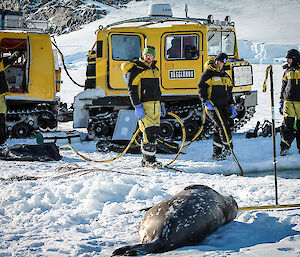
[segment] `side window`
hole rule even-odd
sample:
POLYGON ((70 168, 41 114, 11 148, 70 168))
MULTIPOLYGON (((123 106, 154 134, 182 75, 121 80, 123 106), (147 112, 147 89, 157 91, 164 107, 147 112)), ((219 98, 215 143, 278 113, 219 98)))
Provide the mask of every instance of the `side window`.
POLYGON ((127 61, 137 57, 140 57, 141 53, 141 40, 139 36, 133 35, 113 35, 111 36, 112 50, 112 57, 114 60, 121 61, 127 61))
POLYGON ((4 70, 5 76, 10 88, 10 92, 14 92, 21 93, 28 92, 26 81, 26 77, 25 72, 26 72, 27 52, 27 39, 3 38, 0 43, 1 53, 1 58, 9 60, 13 54, 17 51, 19 52, 19 56, 14 63, 10 65, 4 70))
POLYGON ((170 35, 166 37, 165 42, 165 58, 168 60, 178 60, 193 59, 197 59, 198 57, 198 35, 170 35))

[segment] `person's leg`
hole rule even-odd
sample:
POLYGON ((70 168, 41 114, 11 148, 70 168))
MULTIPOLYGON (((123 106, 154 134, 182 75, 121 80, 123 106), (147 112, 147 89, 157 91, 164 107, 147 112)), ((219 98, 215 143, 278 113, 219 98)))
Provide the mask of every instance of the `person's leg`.
POLYGON ((222 125, 222 129, 220 132, 221 139, 224 146, 224 151, 225 155, 231 154, 230 153, 230 146, 232 150, 233 149, 232 138, 231 127, 231 123, 230 118, 231 114, 230 110, 228 106, 224 106, 219 109, 219 112, 223 122, 225 128, 225 132, 223 127, 222 125))
POLYGON ((213 124, 214 133, 213 134, 213 152, 212 159, 220 160, 224 159, 222 153, 223 149, 223 145, 221 137, 222 127, 220 120, 214 110, 206 110, 208 117, 212 120, 213 124))
POLYGON ((281 141, 280 145, 281 149, 280 155, 283 156, 287 155, 290 147, 293 141, 296 136, 296 132, 294 128, 294 123, 296 114, 294 104, 291 102, 284 101, 283 111, 284 119, 281 126, 281 141))
POLYGON ((299 154, 300 154, 300 102, 294 102, 295 109, 296 115, 296 141, 299 154))
POLYGON ((227 156, 223 155, 223 146, 222 141, 219 134, 218 130, 215 130, 214 134, 213 135, 213 152, 212 159, 221 160, 226 159, 224 158, 227 156))
POLYGON ((158 131, 159 127, 152 126, 147 128, 146 127, 144 139, 146 137, 147 139, 142 141, 141 148, 142 154, 143 158, 142 158, 146 165, 152 164, 157 162, 156 157, 157 147, 156 136, 158 133, 158 131))
POLYGON ((160 111, 160 102, 148 102, 143 104, 143 107, 145 111, 145 117, 139 121, 140 128, 143 133, 143 141, 141 145, 142 159, 142 165, 147 166, 151 166, 160 165, 156 158, 157 146, 157 139, 159 131, 160 117, 161 116, 160 111))
POLYGON ((300 119, 297 119, 296 122, 296 141, 299 154, 300 154, 300 119))
POLYGON ((7 138, 6 123, 6 115, 2 113, 0 113, 0 145, 4 144, 5 143, 7 138))

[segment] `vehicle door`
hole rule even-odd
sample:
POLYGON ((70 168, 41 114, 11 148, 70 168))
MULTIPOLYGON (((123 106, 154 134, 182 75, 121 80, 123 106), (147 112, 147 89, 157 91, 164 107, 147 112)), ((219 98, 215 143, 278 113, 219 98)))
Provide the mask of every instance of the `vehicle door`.
POLYGON ((196 89, 199 81, 200 76, 202 73, 204 68, 202 51, 203 51, 203 43, 202 41, 203 37, 201 32, 178 32, 174 33, 167 33, 163 34, 162 39, 161 64, 162 84, 162 88, 170 92, 189 89, 196 89))

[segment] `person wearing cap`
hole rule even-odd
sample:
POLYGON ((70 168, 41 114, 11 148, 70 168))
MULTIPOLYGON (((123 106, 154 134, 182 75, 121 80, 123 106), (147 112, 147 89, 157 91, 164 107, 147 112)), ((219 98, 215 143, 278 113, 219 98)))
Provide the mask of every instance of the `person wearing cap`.
POLYGON ((9 86, 5 77, 5 69, 9 67, 11 65, 17 60, 20 55, 19 51, 16 51, 15 53, 10 56, 6 58, 3 58, 2 53, 1 51, 0 54, 0 147, 4 147, 7 138, 6 121, 6 115, 7 109, 5 97, 10 91, 9 86))
POLYGON ((213 152, 212 159, 218 160, 222 160, 226 159, 226 155, 231 153, 226 136, 227 133, 230 143, 231 148, 232 146, 232 138, 230 126, 232 122, 231 118, 235 118, 237 114, 236 110, 234 106, 235 104, 232 93, 232 89, 233 87, 231 78, 225 71, 224 66, 229 57, 224 53, 219 53, 214 60, 210 60, 205 63, 206 69, 201 76, 198 86, 198 90, 200 99, 204 105, 207 115, 213 122, 214 129, 213 140, 213 152), (216 112, 216 107, 219 112, 225 126, 226 130, 226 135, 223 128, 221 121, 216 112))
POLYGON ((157 161, 156 157, 157 143, 157 139, 159 131, 160 121, 160 117, 165 115, 166 111, 164 107, 160 102, 161 98, 160 81, 160 72, 156 66, 156 62, 154 59, 156 55, 155 47, 149 46, 144 49, 141 58, 123 63, 122 62, 121 69, 126 74, 130 100, 135 109, 135 113, 139 120, 139 127, 143 134, 143 137, 141 145, 142 159, 142 166, 151 166, 153 167, 162 165, 157 161))
POLYGON ((284 67, 286 69, 283 75, 281 92, 280 97, 280 106, 279 111, 284 117, 281 128, 281 141, 280 145, 281 149, 280 156, 286 156, 291 145, 294 139, 296 138, 296 141, 299 154, 300 154, 300 54, 298 50, 294 49, 290 49, 287 53, 286 57, 287 63, 284 67), (296 124, 296 129, 294 128, 294 124, 296 124))

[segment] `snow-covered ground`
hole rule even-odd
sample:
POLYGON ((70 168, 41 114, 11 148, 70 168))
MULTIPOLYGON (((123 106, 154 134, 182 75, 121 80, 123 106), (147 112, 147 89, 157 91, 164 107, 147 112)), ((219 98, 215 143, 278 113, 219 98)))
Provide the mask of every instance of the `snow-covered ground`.
MULTIPOLYGON (((193 184, 202 184, 210 186, 222 194, 233 196, 240 206, 275 205, 272 139, 261 137, 250 139, 245 139, 245 131, 253 129, 257 121, 271 120, 270 94, 261 92, 267 64, 254 64, 254 89, 259 91, 257 111, 252 120, 238 133, 233 136, 235 154, 245 172, 245 176, 240 176, 240 171, 231 156, 223 162, 215 162, 210 159, 212 152, 212 140, 194 142, 173 165, 184 173, 158 169, 140 168, 140 155, 128 154, 121 158, 109 163, 86 162, 70 150, 61 150, 62 160, 58 162, 11 162, 1 161, 0 178, 7 178, 14 176, 38 176, 39 180, 25 181, 0 182, 0 256, 110 256, 114 249, 125 245, 138 243, 138 225, 144 214, 140 209, 151 206, 181 191, 185 186, 193 184), (80 172, 80 168, 89 169, 89 173, 80 172), (78 171, 68 175, 66 172, 78 171), (65 168, 63 173, 61 167, 65 168)), ((264 210, 240 211, 235 221, 222 227, 199 245, 150 256, 300 256, 300 209, 264 210)), ((203 1, 203 9, 198 7, 198 0, 189 2, 191 16, 206 16, 207 12, 224 16, 231 13, 242 32, 238 34, 240 39, 249 41, 253 45, 263 44, 258 42, 283 45, 289 43, 299 46, 300 42, 298 16, 294 16, 299 5, 299 1, 248 1, 245 7, 239 1, 219 0, 203 1), (283 36, 277 37, 280 30, 283 36), (272 12, 268 11, 267 7, 271 8, 272 12)), ((94 31, 99 24, 110 23, 119 19, 146 15, 148 2, 133 2, 127 9, 112 11, 105 19, 88 25, 82 30, 59 37, 57 41, 66 58, 71 75, 79 82, 84 83, 85 75, 86 53, 93 43, 95 36, 94 31)), ((278 157, 278 190, 279 204, 300 204, 300 158, 294 142, 288 157, 278 157)), ((117 155, 113 153, 102 154, 96 151, 95 142, 86 142, 80 143, 75 140, 72 146, 81 153, 95 160, 105 160, 117 155)), ((283 71, 280 64, 274 64, 274 72, 276 124, 280 124, 283 118, 277 113, 281 79, 283 71)), ((72 103, 74 95, 83 90, 70 83, 63 73, 63 84, 61 96, 65 102, 72 103)), ((184 16, 182 5, 173 0, 172 4, 174 16, 184 16)), ((282 55, 274 56, 277 47, 266 53, 265 60, 272 60, 284 57, 285 49, 282 55)), ((17 140, 10 139, 7 144, 26 143, 35 143, 35 139, 17 140)), ((169 162, 175 157, 168 155, 157 155, 164 164, 169 162)), ((60 124, 60 130, 72 129, 72 122, 60 124)), ((280 138, 279 134, 276 139, 278 154, 280 138)), ((59 142, 60 146, 67 142, 59 142)))

